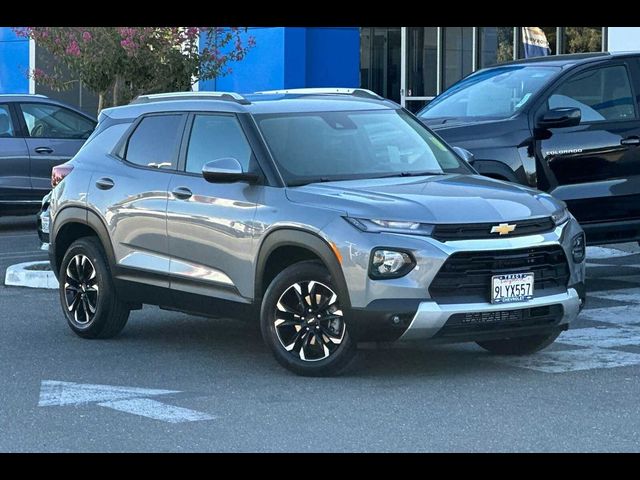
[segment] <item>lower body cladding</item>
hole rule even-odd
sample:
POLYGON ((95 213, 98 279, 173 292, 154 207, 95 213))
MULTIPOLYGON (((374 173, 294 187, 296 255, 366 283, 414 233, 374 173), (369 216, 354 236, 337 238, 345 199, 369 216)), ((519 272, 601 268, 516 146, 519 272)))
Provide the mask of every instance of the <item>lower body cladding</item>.
POLYGON ((402 341, 427 340, 437 343, 445 343, 490 340, 542 334, 565 330, 578 315, 583 305, 583 300, 578 292, 581 287, 577 286, 564 292, 535 298, 529 301, 517 302, 499 305, 488 303, 442 304, 428 300, 416 302, 412 301, 377 302, 373 309, 353 309, 349 318, 353 321, 350 330, 358 341, 402 341), (411 308, 406 307, 412 304, 416 305, 411 308))

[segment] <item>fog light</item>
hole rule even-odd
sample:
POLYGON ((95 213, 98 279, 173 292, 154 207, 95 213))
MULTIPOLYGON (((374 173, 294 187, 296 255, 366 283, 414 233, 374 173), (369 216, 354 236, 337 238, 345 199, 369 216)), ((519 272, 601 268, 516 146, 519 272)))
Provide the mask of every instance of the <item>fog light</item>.
POLYGON ((370 264, 370 276, 376 279, 393 278, 397 278, 405 275, 415 266, 415 262, 412 257, 408 252, 383 249, 377 249, 372 252, 370 264))
POLYGON ((581 263, 585 258, 585 252, 586 254, 585 245, 585 237, 584 233, 580 233, 572 239, 571 249, 572 257, 575 263, 581 263))

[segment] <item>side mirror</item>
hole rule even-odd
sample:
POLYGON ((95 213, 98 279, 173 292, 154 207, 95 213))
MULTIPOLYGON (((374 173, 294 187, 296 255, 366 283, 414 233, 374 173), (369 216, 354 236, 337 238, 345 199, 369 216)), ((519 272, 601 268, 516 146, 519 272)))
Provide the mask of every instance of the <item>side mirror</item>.
POLYGON ((475 158, 474 154, 469 151, 465 149, 460 147, 454 146, 453 149, 459 156, 469 164, 472 165, 475 160, 475 158))
POLYGON ((238 160, 232 157, 224 157, 206 163, 202 169, 202 175, 209 183, 226 183, 242 181, 250 183, 254 183, 258 181, 259 175, 252 173, 244 172, 241 165, 238 160))
POLYGON ((536 123, 537 128, 543 129, 556 128, 563 128, 576 126, 580 124, 581 118, 581 112, 579 108, 571 107, 560 107, 558 108, 550 109, 539 118, 536 123))

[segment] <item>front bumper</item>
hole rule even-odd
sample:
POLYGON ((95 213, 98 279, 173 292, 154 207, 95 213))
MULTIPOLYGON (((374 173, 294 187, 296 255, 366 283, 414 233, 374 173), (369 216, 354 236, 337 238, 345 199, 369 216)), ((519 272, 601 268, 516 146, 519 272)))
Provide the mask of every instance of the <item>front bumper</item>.
MULTIPOLYGON (((457 314, 466 314, 470 313, 479 314, 494 312, 509 312, 517 310, 532 309, 539 307, 549 307, 558 305, 562 307, 561 318, 542 328, 551 327, 555 328, 564 326, 576 318, 580 310, 582 302, 578 293, 574 288, 569 288, 566 292, 558 294, 535 298, 526 302, 516 302, 506 305, 498 305, 487 303, 461 304, 451 304, 441 305, 432 301, 421 302, 411 322, 400 338, 400 340, 423 340, 435 337, 451 317, 457 314)), ((491 333, 502 334, 512 330, 517 333, 518 327, 512 328, 507 327, 503 330, 496 329, 491 333)), ((464 336, 473 334, 470 332, 463 332, 464 336)), ((480 332, 481 335, 487 332, 480 332)))

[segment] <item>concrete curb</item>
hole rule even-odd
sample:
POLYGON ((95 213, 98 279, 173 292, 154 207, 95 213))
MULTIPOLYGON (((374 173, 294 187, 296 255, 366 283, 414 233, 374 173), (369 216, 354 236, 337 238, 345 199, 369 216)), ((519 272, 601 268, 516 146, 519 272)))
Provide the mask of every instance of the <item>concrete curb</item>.
POLYGON ((45 261, 38 261, 34 262, 26 262, 9 266, 6 271, 5 282, 5 286, 18 286, 31 288, 58 289, 58 282, 54 274, 51 270, 30 270, 26 269, 35 265, 49 264, 45 261))

